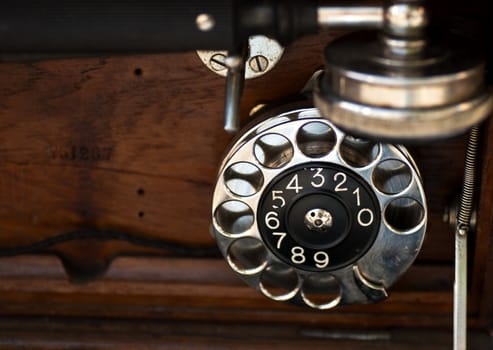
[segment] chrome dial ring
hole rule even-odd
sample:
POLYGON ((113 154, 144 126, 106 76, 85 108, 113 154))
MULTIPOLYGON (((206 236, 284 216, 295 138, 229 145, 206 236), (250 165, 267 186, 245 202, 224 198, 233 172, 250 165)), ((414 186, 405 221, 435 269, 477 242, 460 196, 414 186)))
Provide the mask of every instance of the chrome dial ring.
POLYGON ((212 230, 221 251, 230 266, 247 283, 269 298, 318 309, 329 309, 339 305, 374 302, 387 297, 387 289, 407 270, 418 254, 425 234, 427 217, 426 201, 419 172, 407 151, 401 146, 364 140, 346 134, 320 116, 316 108, 299 108, 267 116, 247 130, 232 144, 220 168, 213 197, 212 230), (366 234, 368 240, 345 258, 344 254, 358 244, 355 235, 366 234), (345 244, 345 248, 336 253, 335 249, 345 244))

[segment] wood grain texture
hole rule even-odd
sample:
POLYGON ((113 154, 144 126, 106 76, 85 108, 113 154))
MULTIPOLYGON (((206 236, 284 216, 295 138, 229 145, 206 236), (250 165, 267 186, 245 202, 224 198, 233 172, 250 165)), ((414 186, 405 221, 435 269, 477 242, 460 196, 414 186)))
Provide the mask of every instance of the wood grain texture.
MULTIPOLYGON (((64 320, 53 318, 27 320, 18 319, 0 319, 0 347, 7 350, 14 349, 81 349, 81 343, 84 349, 126 349, 137 350, 160 349, 265 349, 280 348, 293 350, 308 346, 312 349, 328 349, 335 348, 343 350, 356 349, 370 350, 379 349, 396 349, 405 350, 420 349, 447 350, 451 348, 451 334, 443 331, 429 330, 381 330, 377 331, 353 329, 338 330, 310 325, 297 326, 213 323, 179 322, 134 322, 123 320, 110 322, 96 319, 64 320)), ((474 350, 488 349, 491 345, 491 340, 486 333, 472 331, 469 335, 469 349, 474 350)))
MULTIPOLYGON (((222 153, 231 138, 222 131, 224 80, 206 69, 194 53, 165 55, 91 58, 0 65, 0 154, 0 251, 26 246, 71 231, 83 229, 124 231, 141 238, 179 243, 192 247, 198 246, 215 247, 209 231, 211 194, 222 153)), ((382 304, 350 307, 328 313, 297 309, 270 301, 239 283, 221 260, 177 260, 169 250, 119 240, 86 239, 60 243, 41 250, 37 257, 0 258, 0 314, 11 316, 97 317, 164 320, 268 323, 278 320, 286 324, 306 324, 339 327, 451 327, 453 236, 442 219, 444 209, 461 187, 465 137, 458 138, 411 149, 422 173, 429 206, 429 230, 418 263, 400 283, 388 301, 382 304), (50 256, 59 256, 72 277, 88 276, 95 280, 86 284, 70 284, 59 261, 50 256)), ((281 100, 298 93, 314 71, 322 66, 321 52, 328 40, 340 32, 307 38, 288 47, 281 62, 269 75, 246 83, 241 109, 243 122, 247 121, 248 111, 258 103, 281 100)), ((479 298, 487 298, 480 283, 473 281, 471 326, 478 326, 479 298)), ((481 257, 487 258, 481 242, 476 243, 481 257)), ((487 216, 491 206, 482 207, 487 216)))
POLYGON ((93 282, 81 284, 69 283, 59 261, 55 257, 24 256, 4 259, 0 269, 0 314, 6 316, 22 315, 26 317, 39 317, 45 315, 61 317, 104 317, 113 319, 130 318, 171 320, 268 323, 275 322, 285 324, 312 324, 347 327, 358 324, 370 328, 393 327, 397 321, 399 325, 417 328, 440 327, 449 327, 451 305, 450 281, 451 269, 429 266, 424 267, 414 266, 393 290, 388 301, 380 304, 345 307, 333 312, 324 312, 299 308, 272 301, 264 297, 238 279, 223 260, 211 259, 143 258, 117 258, 111 266, 106 275, 93 282))
MULTIPOLYGON (((0 84, 0 190, 0 248, 26 245, 63 233, 82 228, 123 230, 143 237, 173 241, 191 245, 214 245, 213 239, 207 233, 210 222, 210 201, 217 165, 229 139, 222 130, 224 80, 206 69, 194 53, 154 56, 98 58, 41 62, 30 64, 0 64, 0 74, 6 78, 0 84), (141 69, 141 75, 134 75, 135 68, 141 69)), ((446 263, 451 261, 452 246, 446 226, 441 221, 443 208, 460 184, 462 163, 463 139, 459 138, 430 148, 416 148, 415 153, 422 170, 430 207, 430 234, 421 256, 424 260, 446 263), (447 169, 447 177, 442 176, 441 169, 447 169)), ((329 36, 309 38, 288 48, 279 66, 266 76, 246 83, 241 115, 246 118, 249 109, 261 102, 276 101, 297 94, 311 75, 322 63, 320 55, 329 36)), ((81 250, 94 252, 98 260, 123 253, 120 246, 81 243, 81 250)), ((76 260, 67 249, 58 249, 60 254, 76 260)), ((136 246, 135 254, 142 250, 136 246)))

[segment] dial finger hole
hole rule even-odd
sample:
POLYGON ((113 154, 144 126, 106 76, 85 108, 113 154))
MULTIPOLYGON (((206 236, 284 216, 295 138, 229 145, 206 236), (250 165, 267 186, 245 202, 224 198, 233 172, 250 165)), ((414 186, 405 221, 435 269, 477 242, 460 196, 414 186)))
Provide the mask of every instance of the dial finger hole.
POLYGON ((215 221, 225 235, 230 236, 240 235, 249 229, 253 224, 254 220, 254 216, 253 212, 249 206, 242 202, 234 200, 231 200, 223 203, 217 208, 214 215, 215 221))
POLYGON ((334 132, 330 126, 321 122, 311 122, 300 128, 297 135, 297 144, 301 151, 308 157, 317 158, 325 156, 334 148, 336 141, 336 137, 334 132))
POLYGON ((384 217, 387 224, 397 233, 401 234, 412 233, 414 229, 421 225, 425 217, 425 211, 422 205, 417 201, 411 198, 403 197, 394 200, 388 204, 385 210, 384 217))
POLYGON ((267 252, 262 242, 256 239, 249 237, 236 240, 229 246, 226 259, 231 268, 235 271, 241 274, 250 275, 260 272, 264 268, 267 263, 267 252))
POLYGON ((359 138, 354 137, 349 135, 346 135, 340 147, 340 154, 343 160, 349 165, 358 168, 364 167, 368 165, 374 161, 378 157, 380 150, 380 145, 375 142, 359 138))
POLYGON ((391 195, 399 193, 405 190, 411 182, 412 178, 411 168, 408 165, 401 161, 393 159, 389 159, 379 163, 374 169, 372 177, 373 182, 377 189, 383 193, 391 195))
POLYGON ((286 265, 276 264, 272 264, 265 269, 261 274, 259 287, 262 293, 273 300, 283 301, 288 300, 295 296, 298 290, 299 279, 298 275, 294 269, 286 265))
POLYGON ((248 162, 240 162, 230 166, 224 173, 224 182, 227 188, 233 193, 239 196, 250 196, 258 192, 262 186, 264 181, 262 173, 258 167, 248 162))
POLYGON ((341 299, 341 288, 338 281, 334 276, 325 274, 313 274, 305 278, 302 289, 302 298, 306 304, 313 308, 324 310, 333 308, 339 304, 341 299))
POLYGON ((254 148, 254 155, 259 163, 268 168, 280 168, 289 162, 293 156, 293 147, 289 140, 284 136, 277 134, 266 134, 258 139, 255 143, 254 148))

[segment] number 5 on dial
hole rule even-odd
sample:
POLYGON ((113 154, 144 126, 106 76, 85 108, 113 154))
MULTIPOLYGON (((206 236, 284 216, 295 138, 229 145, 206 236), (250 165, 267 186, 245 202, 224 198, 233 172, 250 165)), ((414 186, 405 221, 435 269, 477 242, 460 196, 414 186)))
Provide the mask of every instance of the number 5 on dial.
POLYGON ((273 208, 277 209, 280 208, 284 207, 286 203, 285 199, 282 197, 283 191, 279 190, 273 190, 272 193, 272 201, 280 200, 280 204, 278 205, 273 204, 273 208))

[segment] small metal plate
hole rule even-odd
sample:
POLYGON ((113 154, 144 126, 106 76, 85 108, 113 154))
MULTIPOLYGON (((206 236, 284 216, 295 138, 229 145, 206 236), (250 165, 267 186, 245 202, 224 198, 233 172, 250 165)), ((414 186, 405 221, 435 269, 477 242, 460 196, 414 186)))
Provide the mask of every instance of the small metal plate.
MULTIPOLYGON (((259 77, 272 70, 281 58, 284 52, 284 48, 275 40, 262 36, 252 36, 249 40, 249 46, 248 57, 245 64, 245 79, 251 79, 259 77)), ((227 67, 224 61, 227 55, 227 51, 197 51, 197 53, 202 62, 212 71, 217 74, 225 77, 227 74, 227 67)))

